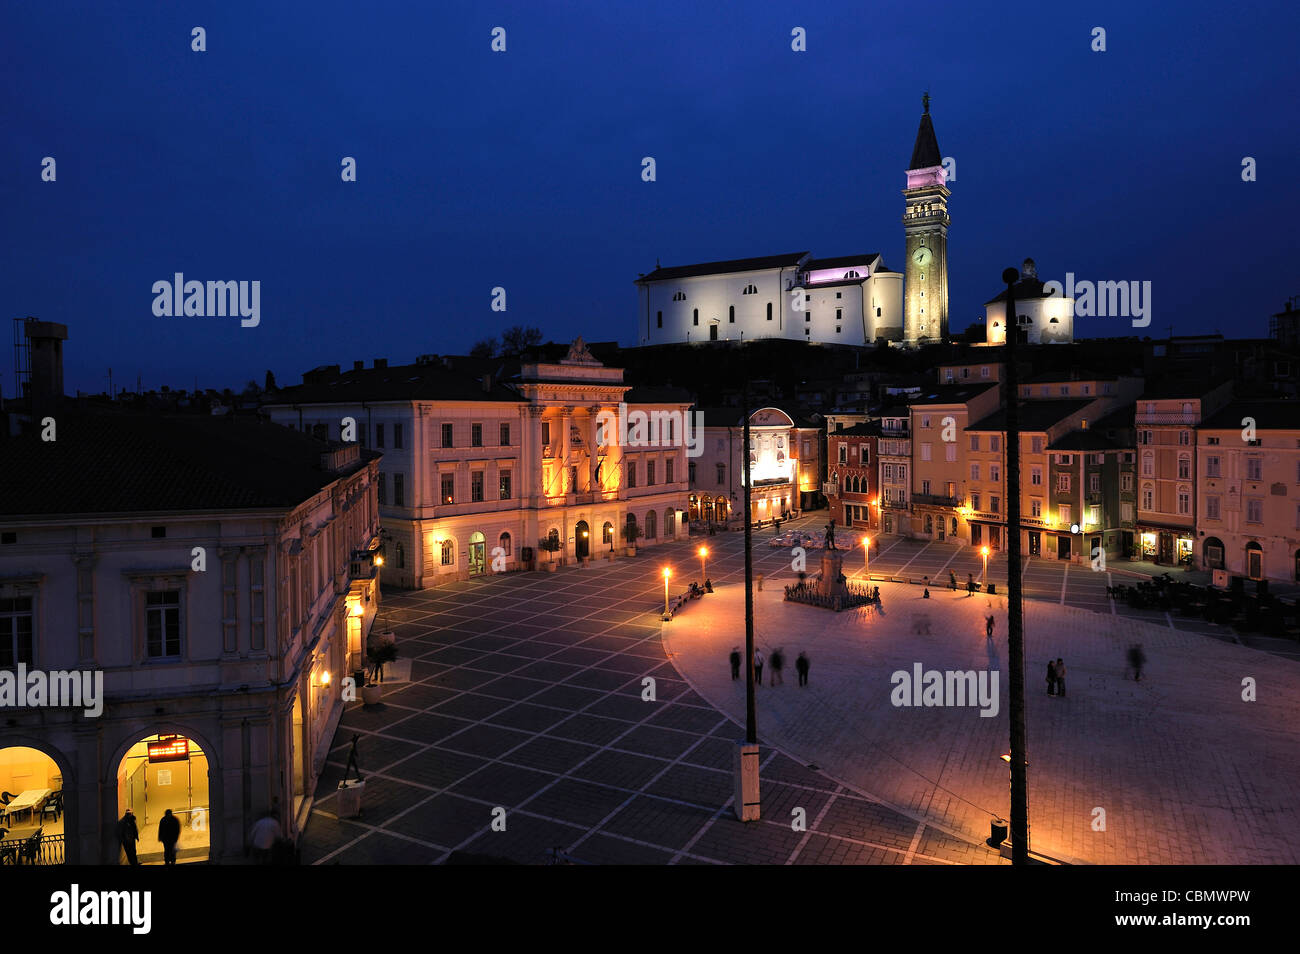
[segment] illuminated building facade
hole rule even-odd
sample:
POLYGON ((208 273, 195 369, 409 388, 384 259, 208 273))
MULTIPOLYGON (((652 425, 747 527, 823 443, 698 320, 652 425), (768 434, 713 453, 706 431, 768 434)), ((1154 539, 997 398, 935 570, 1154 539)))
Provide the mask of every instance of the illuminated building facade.
MULTIPOLYGON (((823 455, 824 436, 819 422, 773 407, 756 409, 750 416, 751 521, 769 521, 786 513, 818 508, 822 503, 820 492, 826 470, 823 455)), ((743 510, 743 416, 738 408, 704 409, 704 438, 701 456, 692 461, 690 511, 692 520, 723 522, 743 510)))
POLYGON ((378 489, 386 555, 385 580, 407 588, 428 588, 444 580, 613 556, 677 537, 687 504, 688 394, 678 389, 634 388, 623 381, 623 369, 602 366, 578 338, 565 358, 553 363, 523 363, 517 376, 505 382, 459 374, 437 361, 390 368, 385 363, 340 374, 336 367, 304 375, 304 385, 284 390, 269 411, 274 421, 339 438, 350 419, 355 426, 354 439, 385 454, 378 489), (556 540, 554 552, 542 548, 541 540, 556 540), (636 526, 636 539, 629 540, 627 527, 636 526))
POLYGON ((160 853, 156 828, 165 808, 180 818, 179 860, 242 861, 251 824, 270 810, 290 838, 304 826, 343 706, 342 691, 378 609, 378 458, 356 446, 325 443, 272 424, 226 418, 79 412, 58 412, 58 442, 46 444, 34 432, 0 440, 6 466, 0 474, 0 637, 0 669, 101 674, 103 712, 89 716, 83 707, 4 708, 0 744, 0 783, 8 792, 33 794, 33 808, 5 820, 7 842, 27 842, 39 831, 42 862, 118 864, 114 825, 128 807, 136 813, 142 861, 160 853))

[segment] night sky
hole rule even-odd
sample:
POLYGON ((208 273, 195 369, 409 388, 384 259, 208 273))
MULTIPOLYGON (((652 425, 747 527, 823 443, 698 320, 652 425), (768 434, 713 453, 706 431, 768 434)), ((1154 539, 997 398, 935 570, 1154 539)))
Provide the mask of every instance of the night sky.
POLYGON ((546 338, 636 341, 636 276, 655 267, 808 250, 821 257, 878 251, 892 269, 903 270, 902 190, 926 88, 942 153, 956 160, 949 239, 951 330, 964 330, 999 289, 1001 269, 1034 256, 1041 279, 1151 280, 1154 319, 1138 332, 1123 318, 1077 318, 1076 334, 1267 334, 1267 318, 1300 290, 1295 264, 1298 10, 1293 3, 1037 4, 700 2, 324 3, 6 3, 0 15, 0 207, 4 208, 0 387, 13 394, 9 317, 30 315, 67 324, 66 388, 105 391, 110 366, 116 387, 235 387, 272 369, 283 386, 315 365, 466 351, 476 340, 515 324, 538 325, 546 338), (189 279, 261 281, 261 326, 242 329, 237 318, 154 317, 152 285, 180 271, 189 279), (358 182, 340 181, 342 157, 356 157, 358 182), (191 27, 207 29, 207 52, 191 52, 191 27), (492 287, 506 287, 508 312, 490 310, 492 287), (1242 157, 1258 160, 1258 182, 1241 181, 1242 157), (657 182, 641 181, 641 157, 657 159, 657 182), (806 28, 808 52, 790 51, 793 27, 806 28), (57 159, 57 182, 40 181, 43 157, 57 159), (1107 29, 1107 52, 1089 49, 1094 26, 1107 29), (507 52, 490 51, 495 26, 507 29, 507 52))

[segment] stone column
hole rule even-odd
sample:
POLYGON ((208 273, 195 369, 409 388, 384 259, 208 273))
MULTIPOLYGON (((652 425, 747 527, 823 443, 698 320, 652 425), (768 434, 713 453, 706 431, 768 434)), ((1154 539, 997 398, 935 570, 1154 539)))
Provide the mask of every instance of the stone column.
MULTIPOLYGON (((600 460, 599 453, 597 419, 603 407, 599 404, 593 404, 588 407, 588 417, 587 440, 589 453, 588 474, 588 488, 590 493, 597 493, 600 489, 597 479, 597 466, 600 460)), ((607 440, 609 435, 605 434, 607 440)))
POLYGON ((518 492, 524 505, 535 510, 539 505, 540 498, 543 493, 542 487, 544 474, 542 432, 542 420, 545 409, 537 405, 530 405, 527 409, 526 427, 520 454, 520 464, 517 477, 519 488, 518 492))
POLYGON ((577 493, 577 488, 570 485, 569 469, 571 465, 570 427, 572 423, 574 409, 571 405, 560 408, 559 428, 561 432, 556 442, 559 446, 559 455, 561 471, 559 486, 562 494, 567 494, 577 493))

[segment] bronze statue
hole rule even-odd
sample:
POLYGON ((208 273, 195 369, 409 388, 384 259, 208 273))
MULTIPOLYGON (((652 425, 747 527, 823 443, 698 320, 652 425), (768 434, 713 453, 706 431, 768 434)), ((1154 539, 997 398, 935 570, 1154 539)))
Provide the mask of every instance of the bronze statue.
POLYGON ((825 527, 826 535, 826 548, 830 550, 835 550, 835 522, 832 517, 830 521, 825 527))

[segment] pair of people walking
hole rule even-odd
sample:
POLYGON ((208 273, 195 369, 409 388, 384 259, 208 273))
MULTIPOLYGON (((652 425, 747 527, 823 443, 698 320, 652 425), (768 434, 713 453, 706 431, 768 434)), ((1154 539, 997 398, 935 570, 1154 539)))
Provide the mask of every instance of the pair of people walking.
POLYGON ((1066 668, 1063 659, 1059 657, 1053 662, 1049 660, 1047 670, 1047 692, 1049 696, 1055 695, 1064 696, 1066 692, 1065 678, 1066 668))
MULTIPOLYGON (((129 865, 139 865, 136 845, 140 837, 134 812, 128 808, 115 827, 115 835, 125 854, 129 865)), ((168 808, 158 826, 158 840, 162 843, 164 852, 164 864, 171 865, 176 864, 176 850, 181 832, 180 820, 168 808)))

